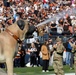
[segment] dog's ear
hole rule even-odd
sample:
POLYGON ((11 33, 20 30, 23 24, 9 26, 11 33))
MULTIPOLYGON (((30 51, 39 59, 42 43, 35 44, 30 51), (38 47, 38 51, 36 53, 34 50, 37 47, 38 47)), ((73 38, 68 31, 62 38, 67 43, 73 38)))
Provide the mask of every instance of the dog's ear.
POLYGON ((18 19, 17 24, 21 30, 23 30, 25 26, 25 22, 23 20, 19 20, 18 19))
POLYGON ((30 26, 29 27, 29 28, 26 34, 26 37, 24 38, 32 38, 34 36, 32 35, 33 33, 36 29, 36 27, 32 25, 30 26))

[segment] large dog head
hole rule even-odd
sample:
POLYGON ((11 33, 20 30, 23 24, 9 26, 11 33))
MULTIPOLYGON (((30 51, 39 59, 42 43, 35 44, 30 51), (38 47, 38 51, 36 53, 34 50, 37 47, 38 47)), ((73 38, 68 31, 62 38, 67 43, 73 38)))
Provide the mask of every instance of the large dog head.
MULTIPOLYGON (((29 26, 28 23, 28 21, 19 20, 18 19, 17 24, 19 27, 21 31, 22 29, 23 33, 23 40, 25 37, 28 38, 31 36, 32 36, 32 34, 35 30, 35 26, 33 25, 29 26)), ((22 38, 22 37, 21 36, 21 38, 22 38)))
POLYGON ((23 19, 19 20, 12 25, 8 27, 9 30, 21 40, 24 40, 26 35, 27 33, 28 35, 28 36, 34 32, 35 28, 34 26, 30 26, 28 25, 28 21, 26 20, 21 20, 23 19))
POLYGON ((24 20, 26 21, 23 20, 19 20, 16 22, 19 28, 18 32, 20 40, 24 40, 25 38, 25 36, 29 29, 28 21, 24 20))

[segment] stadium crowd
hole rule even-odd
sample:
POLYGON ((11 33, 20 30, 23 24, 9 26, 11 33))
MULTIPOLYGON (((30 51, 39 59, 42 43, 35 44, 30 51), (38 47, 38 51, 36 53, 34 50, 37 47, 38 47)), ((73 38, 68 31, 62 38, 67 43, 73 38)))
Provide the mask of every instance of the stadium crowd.
MULTIPOLYGON (((22 45, 19 46, 19 51, 14 60, 14 66, 17 67, 24 67, 27 62, 25 62, 27 61, 25 60, 30 61, 30 65, 33 66, 38 66, 43 65, 40 62, 41 58, 42 58, 40 49, 41 51, 42 43, 47 40, 48 40, 49 44, 49 48, 51 49, 53 45, 53 44, 57 43, 54 41, 58 35, 59 37, 63 39, 62 40, 66 49, 63 54, 64 55, 63 60, 64 60, 64 64, 69 65, 70 65, 71 69, 72 68, 73 60, 72 61, 73 56, 71 51, 72 49, 72 43, 75 43, 76 31, 76 13, 72 13, 75 12, 71 10, 74 8, 75 10, 76 6, 76 1, 74 0, 2 0, 2 1, 0 0, 0 30, 1 32, 5 30, 8 26, 13 24, 13 23, 19 19, 28 20, 30 26, 35 26, 35 31, 34 31, 32 36, 31 33, 29 37, 27 34, 27 38, 24 41, 22 45), (69 11, 70 9, 71 11, 67 13, 66 12, 64 16, 59 16, 58 14, 58 18, 54 19, 55 20, 48 22, 50 23, 47 23, 43 24, 45 25, 37 26, 38 24, 51 18, 55 18, 56 15, 61 12, 65 11, 65 12, 69 11), (31 45, 29 46, 28 47, 26 42, 31 42, 31 45), (69 43, 70 48, 67 48, 68 46, 69 43), (30 57, 28 59, 24 58, 26 57, 30 57), (66 55, 65 53, 66 51, 66 55), (21 62, 21 66, 20 64, 21 62), (27 39, 28 38, 30 39, 27 39), (33 54, 34 53, 36 54, 33 54)), ((52 61, 51 59, 50 57, 50 61, 52 61)), ((65 13, 61 14, 62 15, 65 13)), ((51 56, 52 58, 52 53, 51 56)))

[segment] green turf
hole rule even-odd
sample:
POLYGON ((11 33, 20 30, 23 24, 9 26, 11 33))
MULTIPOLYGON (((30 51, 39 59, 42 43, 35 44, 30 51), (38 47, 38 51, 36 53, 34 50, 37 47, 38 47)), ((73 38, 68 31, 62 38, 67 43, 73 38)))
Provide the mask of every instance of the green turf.
MULTIPOLYGON (((46 73, 42 73, 42 67, 25 67, 23 68, 14 68, 14 72, 18 74, 19 75, 43 75, 44 74, 45 75, 50 74, 54 74, 54 71, 52 67, 49 67, 49 72, 48 73, 44 72, 46 73)), ((72 70, 71 71, 69 66, 64 66, 64 72, 67 73, 74 73, 74 69, 72 70)))

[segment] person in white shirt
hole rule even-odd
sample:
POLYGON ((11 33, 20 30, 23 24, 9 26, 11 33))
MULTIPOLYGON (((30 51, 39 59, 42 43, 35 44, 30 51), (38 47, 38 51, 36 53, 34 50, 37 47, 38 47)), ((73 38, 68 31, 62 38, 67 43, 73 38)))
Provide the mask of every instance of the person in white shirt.
POLYGON ((31 43, 31 46, 29 52, 30 50, 30 62, 32 67, 35 67, 36 65, 36 52, 37 50, 34 43, 31 43))

